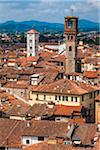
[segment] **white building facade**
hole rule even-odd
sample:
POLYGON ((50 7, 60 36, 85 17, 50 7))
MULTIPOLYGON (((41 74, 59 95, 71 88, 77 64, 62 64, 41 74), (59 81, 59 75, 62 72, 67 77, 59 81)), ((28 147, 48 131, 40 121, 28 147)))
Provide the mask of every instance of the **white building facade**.
POLYGON ((39 47, 38 49, 39 45, 39 32, 37 32, 37 31, 33 29, 27 32, 27 57, 33 56, 37 56, 38 52, 39 47))

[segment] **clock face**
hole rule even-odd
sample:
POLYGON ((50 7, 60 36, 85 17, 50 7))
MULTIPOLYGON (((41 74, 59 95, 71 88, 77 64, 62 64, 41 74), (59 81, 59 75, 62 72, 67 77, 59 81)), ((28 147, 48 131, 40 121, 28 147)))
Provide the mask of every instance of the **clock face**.
POLYGON ((74 26, 74 22, 73 19, 70 19, 68 23, 68 27, 71 28, 75 27, 74 26))

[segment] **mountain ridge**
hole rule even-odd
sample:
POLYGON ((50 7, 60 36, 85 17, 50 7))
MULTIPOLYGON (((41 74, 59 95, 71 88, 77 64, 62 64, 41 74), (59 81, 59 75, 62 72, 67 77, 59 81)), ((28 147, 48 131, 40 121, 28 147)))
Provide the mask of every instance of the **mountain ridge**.
MULTIPOLYGON (((34 28, 36 30, 37 30, 42 33, 49 32, 55 33, 55 32, 59 33, 57 32, 62 32, 60 33, 64 32, 64 24, 62 23, 51 23, 42 21, 32 20, 26 21, 22 21, 18 22, 13 20, 10 20, 3 23, 0 23, 0 32, 26 32, 31 29, 34 28)), ((79 31, 99 31, 100 24, 99 23, 95 23, 95 22, 84 19, 82 19, 78 21, 79 27, 79 31)))

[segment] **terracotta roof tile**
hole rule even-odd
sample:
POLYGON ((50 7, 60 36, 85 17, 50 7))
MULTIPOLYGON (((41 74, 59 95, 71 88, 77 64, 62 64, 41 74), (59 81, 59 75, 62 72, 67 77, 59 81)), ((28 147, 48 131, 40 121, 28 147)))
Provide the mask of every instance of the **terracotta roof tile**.
POLYGON ((57 105, 56 104, 55 109, 54 115, 58 115, 59 117, 59 115, 64 116, 71 116, 73 112, 81 112, 81 106, 67 106, 61 105, 57 105))
POLYGON ((38 33, 40 32, 35 31, 37 30, 32 29, 27 32, 29 34, 38 33))
POLYGON ((71 145, 57 144, 48 144, 48 142, 41 142, 43 143, 34 144, 30 146, 26 146, 26 147, 22 149, 24 150, 74 150, 71 145))
POLYGON ((85 71, 83 74, 84 77, 91 78, 98 78, 98 71, 85 71))
POLYGON ((88 84, 80 82, 76 81, 78 82, 75 81, 63 79, 56 81, 52 83, 48 84, 44 85, 46 84, 42 85, 34 86, 32 87, 32 91, 37 92, 37 91, 40 92, 54 93, 69 95, 73 94, 74 95, 79 95, 86 94, 86 93, 94 91, 100 89, 96 86, 92 86, 88 84))
POLYGON ((73 135, 73 136, 72 140, 79 139, 80 139, 83 145, 90 145, 91 143, 91 142, 95 136, 96 134, 97 129, 97 125, 93 124, 82 124, 78 126, 73 135))

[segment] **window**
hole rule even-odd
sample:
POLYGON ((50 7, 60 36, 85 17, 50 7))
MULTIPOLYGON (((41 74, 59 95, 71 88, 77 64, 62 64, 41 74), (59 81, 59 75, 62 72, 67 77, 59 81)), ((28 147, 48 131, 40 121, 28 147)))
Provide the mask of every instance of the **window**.
POLYGON ((72 47, 70 45, 69 47, 69 51, 72 51, 72 47))
POLYGON ((55 96, 55 100, 57 100, 57 96, 55 96))
POLYGON ((37 45, 35 45, 35 50, 37 47, 37 45))
POLYGON ((63 96, 62 98, 63 102, 65 100, 64 97, 66 96, 63 96))
POLYGON ((75 81, 77 79, 76 75, 75 77, 75 81))
POLYGON ((30 38, 30 43, 32 43, 32 40, 30 38))
POLYGON ((73 102, 77 102, 77 97, 72 97, 71 100, 73 102))
POLYGON ((82 96, 82 101, 84 101, 84 96, 82 96))
POLYGON ((77 97, 71 97, 71 101, 73 102, 77 102, 77 97))
POLYGON ((38 141, 44 141, 44 137, 38 137, 38 141))
POLYGON ((5 150, 5 147, 0 147, 0 150, 5 150))
POLYGON ((70 75, 68 75, 68 79, 70 79, 70 75))
POLYGON ((21 92, 21 97, 23 94, 23 92, 21 92))
POLYGON ((26 144, 30 144, 30 140, 27 139, 26 142, 26 144))
POLYGON ((75 27, 74 26, 74 22, 73 19, 70 19, 68 23, 68 27, 71 28, 75 27))
POLYGON ((67 96, 63 96, 62 99, 64 101, 68 101, 68 97, 67 96))
POLYGON ((44 100, 46 100, 46 95, 44 95, 44 100))
POLYGON ((75 102, 77 102, 77 97, 75 97, 75 102))
POLYGON ((71 97, 71 101, 73 102, 73 97, 71 97))
POLYGON ((72 35, 68 35, 68 40, 72 40, 73 38, 73 36, 72 35))
POLYGON ((61 100, 61 96, 59 96, 59 100, 61 100))
POLYGON ((73 38, 72 34, 70 37, 71 41, 73 38))
POLYGON ((61 64, 62 67, 64 65, 62 61, 61 64))
POLYGON ((92 107, 92 104, 89 104, 89 109, 93 108, 92 107))
POLYGON ((68 35, 68 40, 70 40, 70 35, 68 35))
POLYGON ((30 46, 30 49, 32 49, 32 46, 30 46))
POLYGON ((89 99, 93 98, 92 97, 92 93, 89 93, 89 99))
POLYGON ((37 98, 35 99, 38 99, 38 95, 37 93, 37 98))
POLYGON ((68 96, 66 96, 66 101, 68 101, 68 96))
POLYGON ((97 95, 100 94, 99 89, 97 92, 97 95))

